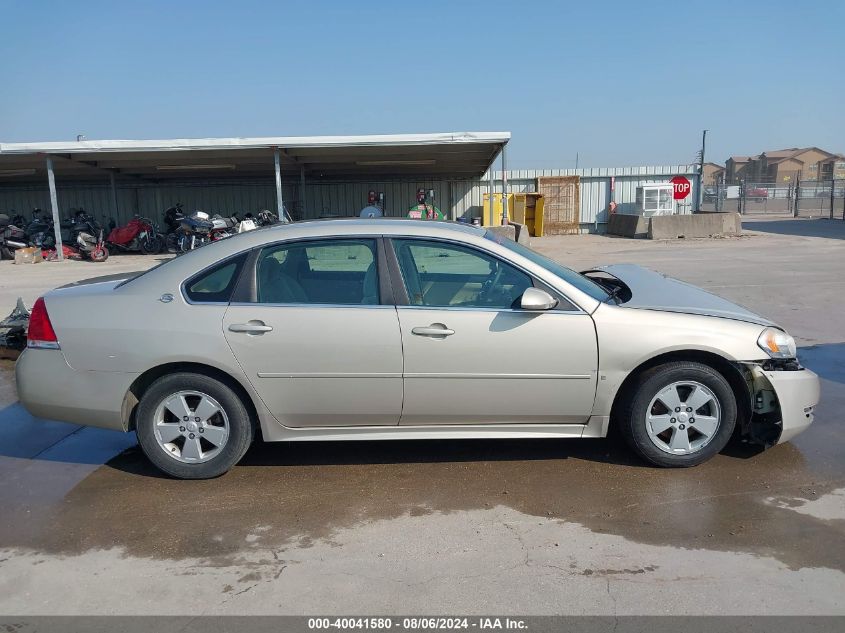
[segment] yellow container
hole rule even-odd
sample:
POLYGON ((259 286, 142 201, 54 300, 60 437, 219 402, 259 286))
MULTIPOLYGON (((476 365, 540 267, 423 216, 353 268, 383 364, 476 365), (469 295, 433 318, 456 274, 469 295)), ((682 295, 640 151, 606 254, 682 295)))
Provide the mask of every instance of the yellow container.
MULTIPOLYGON (((500 226, 502 223, 502 193, 494 193, 493 201, 493 210, 492 215, 490 210, 489 193, 483 193, 483 213, 482 222, 484 226, 500 226)), ((513 202, 514 194, 508 194, 508 219, 513 221, 513 202)))
MULTIPOLYGON (((510 193, 508 197, 508 220, 526 225, 531 236, 543 236, 543 228, 544 196, 538 193, 510 193)), ((502 193, 494 194, 493 214, 490 213, 489 193, 484 193, 483 198, 483 226, 496 226, 501 225, 502 211, 502 193)))

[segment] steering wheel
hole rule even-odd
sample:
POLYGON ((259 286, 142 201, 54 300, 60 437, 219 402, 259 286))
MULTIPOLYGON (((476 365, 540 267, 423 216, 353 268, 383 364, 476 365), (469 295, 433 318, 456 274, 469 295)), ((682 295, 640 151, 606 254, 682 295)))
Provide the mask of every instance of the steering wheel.
POLYGON ((498 260, 493 260, 491 264, 491 272, 482 284, 481 290, 479 293, 479 299, 484 302, 490 302, 494 299, 494 295, 504 272, 504 268, 498 260))

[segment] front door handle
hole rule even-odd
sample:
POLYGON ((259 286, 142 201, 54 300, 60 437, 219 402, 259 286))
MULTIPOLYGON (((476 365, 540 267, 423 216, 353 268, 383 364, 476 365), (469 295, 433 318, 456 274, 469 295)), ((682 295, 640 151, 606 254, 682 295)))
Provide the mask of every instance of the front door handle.
POLYGON ((273 327, 265 324, 261 321, 251 321, 246 323, 234 324, 229 325, 228 329, 232 332, 252 334, 262 334, 273 330, 273 327))
POLYGON ((426 327, 416 327, 411 330, 413 335, 433 337, 446 337, 455 334, 454 330, 448 328, 443 324, 437 322, 426 327))

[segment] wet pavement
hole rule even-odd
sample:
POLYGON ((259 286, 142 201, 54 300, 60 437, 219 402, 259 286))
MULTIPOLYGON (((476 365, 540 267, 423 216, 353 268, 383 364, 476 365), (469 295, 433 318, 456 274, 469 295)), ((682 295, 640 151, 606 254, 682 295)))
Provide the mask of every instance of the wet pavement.
MULTIPOLYGON (((105 578, 128 574, 115 598, 132 588, 151 587, 151 575, 168 589, 152 603, 157 612, 304 612, 320 604, 367 613, 404 613, 410 604, 436 613, 447 607, 503 606, 505 611, 545 613, 717 613, 794 612, 845 613, 845 430, 841 413, 845 404, 845 283, 837 278, 845 259, 845 242, 826 238, 778 236, 669 245, 589 238, 604 251, 598 254, 571 238, 544 239, 540 247, 566 262, 635 261, 706 286, 783 321, 803 343, 799 358, 823 377, 822 398, 812 428, 789 443, 763 452, 737 442, 707 464, 688 470, 655 470, 634 459, 619 440, 361 442, 254 445, 239 466, 215 481, 184 482, 165 478, 147 463, 129 435, 34 421, 11 399, 11 363, 0 361, 0 572, 0 611, 75 612, 80 602, 33 599, 34 583, 75 583, 77 566, 94 565, 105 578), (823 312, 789 302, 789 285, 796 276, 802 280, 800 292, 836 309, 823 312), (199 581, 209 593, 178 600, 172 594, 199 581), (776 246, 792 246, 787 261, 777 261, 776 246), (813 284, 803 271, 819 269, 820 258, 826 265, 813 284), (308 588, 293 604, 279 598, 308 588), (679 262, 672 271, 658 266, 662 261, 679 262), (744 263, 729 270, 732 252, 744 263), (27 576, 19 588, 9 574, 27 576), (794 250, 804 250, 804 269, 794 250)), ((105 607, 88 597, 88 612, 136 612, 122 600, 105 607)))

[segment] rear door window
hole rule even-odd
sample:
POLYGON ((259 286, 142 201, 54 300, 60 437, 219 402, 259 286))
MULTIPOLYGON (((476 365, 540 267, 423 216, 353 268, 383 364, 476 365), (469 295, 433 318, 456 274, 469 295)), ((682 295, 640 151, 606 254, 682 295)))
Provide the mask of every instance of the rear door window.
POLYGON ((380 303, 377 262, 376 240, 356 238, 297 242, 277 245, 263 249, 259 256, 257 266, 257 298, 259 303, 294 304, 376 305, 380 303))

